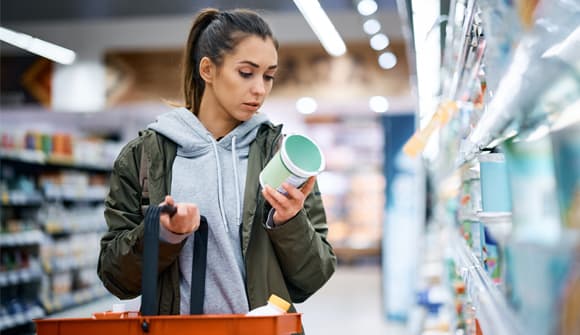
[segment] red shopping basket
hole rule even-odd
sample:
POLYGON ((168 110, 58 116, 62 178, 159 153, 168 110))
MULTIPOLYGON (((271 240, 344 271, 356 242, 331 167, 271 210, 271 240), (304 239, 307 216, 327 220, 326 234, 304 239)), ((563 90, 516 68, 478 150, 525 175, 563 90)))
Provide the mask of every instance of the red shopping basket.
MULTIPOLYGON (((207 315, 185 315, 159 316, 155 315, 157 303, 156 298, 156 275, 158 260, 159 216, 162 210, 172 215, 177 211, 174 207, 166 205, 161 207, 151 206, 147 212, 145 220, 144 246, 144 258, 142 282, 142 313, 132 312, 115 313, 109 312, 95 313, 92 318, 42 319, 34 320, 38 335, 115 335, 119 334, 128 335, 203 335, 284 335, 300 333, 302 329, 300 313, 290 313, 274 316, 246 316, 242 314, 207 315)), ((202 262, 201 273, 205 273, 205 249, 207 245, 207 225, 206 218, 201 216, 200 227, 196 233, 200 236, 200 240, 195 239, 195 245, 204 246, 201 250, 202 262)), ((200 310, 203 303, 203 291, 198 293, 197 305, 200 310)), ((200 279, 205 280, 203 275, 200 279)))
POLYGON ((93 318, 45 319, 35 320, 38 335, 114 335, 118 334, 129 335, 142 335, 146 334, 157 335, 287 335, 301 332, 301 313, 291 313, 275 316, 216 315, 149 316, 138 315, 127 318, 127 313, 101 313, 93 315, 93 318))

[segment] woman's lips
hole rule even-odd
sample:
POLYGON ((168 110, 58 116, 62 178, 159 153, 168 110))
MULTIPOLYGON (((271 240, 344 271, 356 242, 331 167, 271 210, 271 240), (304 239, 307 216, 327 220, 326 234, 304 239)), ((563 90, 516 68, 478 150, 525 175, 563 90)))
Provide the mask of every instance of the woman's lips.
POLYGON ((257 103, 243 103, 243 105, 244 109, 252 111, 256 111, 261 106, 257 103))

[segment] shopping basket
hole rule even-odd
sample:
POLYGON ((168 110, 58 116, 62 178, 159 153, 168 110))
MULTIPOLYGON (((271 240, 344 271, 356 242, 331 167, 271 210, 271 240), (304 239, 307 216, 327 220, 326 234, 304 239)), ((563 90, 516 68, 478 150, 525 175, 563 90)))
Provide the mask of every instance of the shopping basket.
MULTIPOLYGON (((145 221, 144 252, 143 258, 149 261, 144 263, 142 286, 142 305, 141 313, 133 312, 114 313, 110 312, 94 313, 92 318, 35 319, 37 335, 139 335, 147 334, 158 335, 283 335, 301 333, 301 313, 290 313, 273 316, 247 316, 240 314, 218 315, 199 315, 159 316, 155 315, 156 297, 156 273, 158 257, 159 219, 160 212, 166 212, 173 216, 175 208, 168 206, 151 206, 147 212, 145 221)), ((196 245, 207 244, 207 222, 203 216, 200 226, 194 237, 196 245)), ((192 296, 197 295, 196 299, 202 302, 204 293, 202 284, 200 292, 192 292, 192 296)), ((205 259, 201 265, 205 273, 205 259)), ((199 306, 193 307, 192 299, 192 310, 202 308, 199 306)), ((201 253, 205 257, 205 249, 201 253)))
POLYGON ((158 335, 287 335, 301 332, 301 313, 290 313, 276 316, 215 315, 151 316, 137 316, 121 318, 121 314, 115 318, 113 316, 101 317, 97 313, 91 318, 47 319, 35 320, 37 335, 114 335, 118 334, 129 335, 143 335, 147 334, 158 335))

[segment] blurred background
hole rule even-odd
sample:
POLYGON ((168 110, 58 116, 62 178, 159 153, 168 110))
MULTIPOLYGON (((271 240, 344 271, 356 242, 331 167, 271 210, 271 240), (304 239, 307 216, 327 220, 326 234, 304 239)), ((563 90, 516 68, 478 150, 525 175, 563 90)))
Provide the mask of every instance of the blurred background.
POLYGON ((329 223, 329 239, 339 260, 338 271, 320 291, 299 307, 307 334, 580 334, 580 282, 578 230, 580 223, 580 62, 580 4, 572 0, 445 0, 175 1, 22 0, 2 1, 0 15, 0 196, 0 333, 5 334, 36 334, 33 319, 83 317, 109 309, 119 301, 106 291, 95 273, 100 237, 106 230, 102 209, 112 163, 122 147, 158 115, 169 110, 168 102, 181 102, 180 65, 184 42, 196 12, 202 8, 251 8, 264 16, 279 42, 279 69, 271 95, 261 110, 275 123, 284 123, 284 132, 306 133, 321 146, 328 166, 318 179, 329 223))

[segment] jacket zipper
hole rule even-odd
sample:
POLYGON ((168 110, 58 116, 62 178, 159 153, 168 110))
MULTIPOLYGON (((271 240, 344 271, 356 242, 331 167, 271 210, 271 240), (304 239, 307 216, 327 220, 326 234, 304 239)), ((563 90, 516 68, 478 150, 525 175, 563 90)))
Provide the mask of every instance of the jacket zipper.
MULTIPOLYGON (((246 294, 249 305, 248 307, 251 309, 252 303, 249 293, 248 286, 248 269, 245 255, 243 251, 243 242, 242 245, 242 253, 246 269, 246 278, 245 282, 246 290, 246 294)), ((280 131, 276 136, 271 144, 269 155, 267 157, 266 162, 272 159, 274 153, 273 152, 279 140, 282 135, 282 131, 280 131)), ((260 196, 260 188, 258 186, 256 196, 256 204, 259 205, 260 201, 259 202, 260 196)), ((251 243, 252 235, 251 229, 249 233, 248 248, 251 243)), ((240 233, 240 240, 243 241, 242 237, 242 228, 243 224, 242 224, 239 231, 240 233)), ((255 214, 253 219, 255 221, 255 214)), ((253 222, 252 224, 252 230, 253 228, 253 222)))

